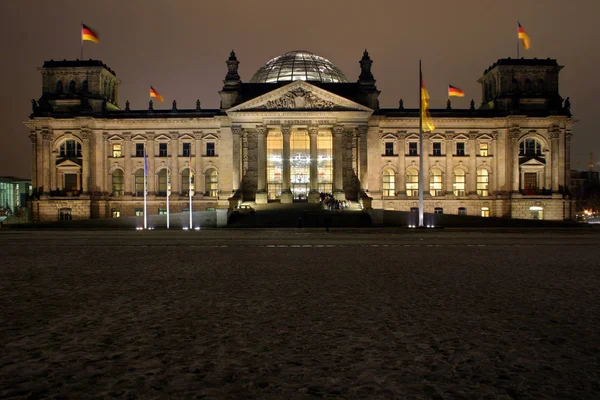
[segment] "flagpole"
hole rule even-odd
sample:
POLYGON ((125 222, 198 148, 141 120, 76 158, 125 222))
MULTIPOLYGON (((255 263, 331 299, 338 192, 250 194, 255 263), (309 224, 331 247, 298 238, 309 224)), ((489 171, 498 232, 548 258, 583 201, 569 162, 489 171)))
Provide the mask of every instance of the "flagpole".
POLYGON ((166 228, 169 229, 170 227, 170 200, 169 202, 171 191, 170 177, 169 164, 169 154, 167 150, 166 170, 167 168, 167 188, 166 211, 167 219, 166 224, 166 228))
POLYGON ((189 225, 190 229, 193 229, 192 212, 192 198, 193 194, 192 181, 192 167, 191 156, 190 154, 189 165, 189 187, 188 191, 189 195, 189 225))
POLYGON ((143 207, 144 225, 144 229, 147 229, 147 168, 148 170, 147 161, 147 155, 145 149, 144 150, 144 161, 145 165, 144 178, 144 203, 143 207))
POLYGON ((424 213, 423 183, 423 125, 423 103, 422 99, 423 95, 422 93, 423 89, 422 79, 421 60, 419 60, 419 175, 418 184, 419 206, 419 227, 423 227, 424 213))
POLYGON ((80 60, 83 60, 83 22, 81 19, 80 35, 81 39, 80 56, 80 60))
MULTIPOLYGON (((519 37, 519 33, 517 36, 517 59, 519 59, 519 54, 520 56, 519 52, 520 48, 519 39, 520 41, 519 37)), ((518 20, 518 29, 519 27, 519 22, 518 20)))

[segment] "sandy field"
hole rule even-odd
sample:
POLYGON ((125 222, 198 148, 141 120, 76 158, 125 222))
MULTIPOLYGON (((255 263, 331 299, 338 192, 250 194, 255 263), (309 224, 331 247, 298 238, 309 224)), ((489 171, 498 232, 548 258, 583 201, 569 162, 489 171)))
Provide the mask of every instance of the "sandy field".
POLYGON ((411 232, 404 230, 331 231, 291 230, 212 230, 189 232, 0 231, 0 399, 321 399, 600 399, 600 230, 518 230, 411 232))

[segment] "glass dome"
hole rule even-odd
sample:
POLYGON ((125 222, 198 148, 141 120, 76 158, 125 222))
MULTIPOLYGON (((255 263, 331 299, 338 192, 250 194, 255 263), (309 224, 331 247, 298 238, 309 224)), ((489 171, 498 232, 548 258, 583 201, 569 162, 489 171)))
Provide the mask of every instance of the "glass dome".
POLYGON ((255 73, 249 83, 271 83, 300 80, 308 81, 329 82, 349 82, 341 70, 327 59, 306 51, 291 51, 273 59, 268 62, 255 73))

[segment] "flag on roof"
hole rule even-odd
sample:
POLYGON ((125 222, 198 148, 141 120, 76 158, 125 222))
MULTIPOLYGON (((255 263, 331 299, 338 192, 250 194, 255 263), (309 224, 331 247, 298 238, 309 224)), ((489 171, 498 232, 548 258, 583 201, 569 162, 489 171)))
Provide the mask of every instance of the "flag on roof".
POLYGON ((93 30, 84 24, 82 24, 82 41, 91 41, 97 44, 100 40, 98 34, 93 30))
POLYGON ((464 97, 464 91, 454 86, 450 85, 448 85, 448 97, 453 97, 451 96, 460 97, 464 97))
POLYGON ((151 85, 150 90, 150 97, 152 98, 156 98, 159 102, 163 102, 164 100, 164 99, 151 85))
POLYGON ((530 47, 530 39, 529 37, 524 30, 519 21, 518 23, 518 39, 522 40, 523 45, 525 49, 529 49, 530 47))

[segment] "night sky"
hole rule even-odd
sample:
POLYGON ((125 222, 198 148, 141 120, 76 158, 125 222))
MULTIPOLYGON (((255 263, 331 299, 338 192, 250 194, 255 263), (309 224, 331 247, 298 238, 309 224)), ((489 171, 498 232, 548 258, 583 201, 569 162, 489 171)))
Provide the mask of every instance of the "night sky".
POLYGON ((98 31, 101 43, 84 43, 84 58, 100 59, 114 70, 122 82, 119 95, 121 108, 128 99, 132 109, 147 109, 149 84, 164 96, 165 101, 154 108, 170 108, 172 100, 177 100, 179 109, 195 107, 195 99, 201 99, 203 108, 217 108, 229 51, 234 49, 239 59, 241 80, 248 81, 256 70, 272 58, 291 50, 307 50, 327 58, 342 69, 350 81, 358 80, 361 53, 367 48, 374 62, 373 71, 380 91, 380 107, 397 107, 400 97, 408 108, 418 106, 418 59, 422 58, 424 78, 430 94, 433 108, 445 107, 447 85, 451 84, 466 91, 465 99, 453 99, 453 108, 467 108, 471 99, 480 105, 481 91, 477 80, 486 68, 500 58, 516 56, 517 18, 531 38, 531 50, 521 50, 521 57, 556 58, 562 66, 560 93, 563 98, 570 97, 572 111, 576 120, 572 145, 572 169, 587 168, 590 150, 596 154, 596 170, 600 164, 600 138, 595 128, 600 94, 600 38, 597 19, 600 8, 599 0, 579 0, 575 2, 560 0, 507 0, 496 2, 477 0, 446 1, 310 0, 296 1, 274 0, 237 1, 221 0, 117 0, 73 1, 3 0, 1 5, 0 48, 2 52, 0 106, 3 145, 0 161, 0 175, 31 176, 31 148, 27 128, 22 124, 31 112, 31 99, 41 96, 41 76, 37 69, 44 61, 80 58, 80 21, 98 31))

